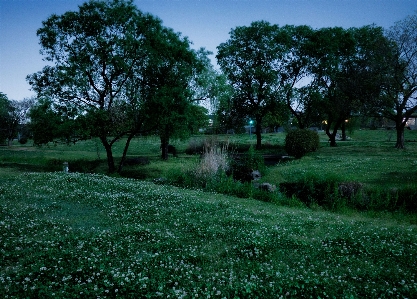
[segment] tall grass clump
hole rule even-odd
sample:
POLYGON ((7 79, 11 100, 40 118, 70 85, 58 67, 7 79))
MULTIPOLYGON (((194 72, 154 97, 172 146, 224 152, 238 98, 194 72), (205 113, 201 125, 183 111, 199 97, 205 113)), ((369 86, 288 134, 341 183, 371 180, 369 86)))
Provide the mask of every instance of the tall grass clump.
POLYGON ((229 168, 229 160, 227 150, 227 144, 220 145, 215 138, 209 138, 200 143, 193 141, 187 150, 194 153, 199 153, 202 151, 200 158, 193 166, 179 172, 177 171, 172 171, 169 175, 169 181, 174 184, 185 187, 201 188, 205 188, 220 178, 224 177, 229 168))
POLYGON ((203 186, 212 180, 216 180, 223 175, 229 170, 229 160, 227 150, 227 145, 221 145, 217 144, 215 140, 208 139, 205 143, 204 152, 199 162, 193 171, 192 176, 203 186))

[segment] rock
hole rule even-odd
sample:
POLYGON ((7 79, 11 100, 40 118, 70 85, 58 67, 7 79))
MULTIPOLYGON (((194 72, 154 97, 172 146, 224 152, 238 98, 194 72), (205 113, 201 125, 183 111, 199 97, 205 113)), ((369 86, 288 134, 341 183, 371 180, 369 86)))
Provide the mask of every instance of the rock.
POLYGON ((255 181, 260 179, 262 175, 261 174, 258 170, 252 170, 250 174, 251 180, 254 180, 255 181))

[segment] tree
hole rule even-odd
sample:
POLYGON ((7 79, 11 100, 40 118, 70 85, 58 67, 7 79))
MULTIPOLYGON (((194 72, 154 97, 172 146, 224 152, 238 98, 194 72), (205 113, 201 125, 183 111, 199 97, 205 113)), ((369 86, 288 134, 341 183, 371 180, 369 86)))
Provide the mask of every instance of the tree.
POLYGON ((10 102, 7 97, 7 95, 1 92, 0 93, 0 143, 4 143, 8 138, 8 130, 7 130, 9 119, 10 102))
POLYGON ((45 97, 51 100, 56 107, 65 107, 66 110, 88 119, 91 135, 99 137, 106 151, 109 173, 116 171, 112 148, 115 142, 124 136, 128 136, 124 151, 124 156, 127 151, 131 138, 140 131, 146 118, 142 108, 144 99, 141 94, 144 70, 157 55, 157 50, 153 45, 157 43, 163 29, 159 19, 138 10, 131 0, 97 1, 92 0, 81 5, 77 12, 67 12, 61 16, 53 15, 43 22, 43 27, 36 32, 40 39, 41 52, 51 64, 39 72, 28 76, 29 82, 40 98, 45 97))
POLYGON ((49 143, 54 141, 54 139, 60 137, 59 134, 60 117, 53 109, 51 100, 45 98, 41 98, 31 109, 29 115, 31 120, 30 124, 30 128, 33 137, 33 141, 35 145, 40 145, 49 143))
POLYGON ((404 129, 410 116, 417 111, 417 15, 412 15, 397 23, 386 32, 387 37, 395 43, 395 55, 391 55, 391 71, 392 77, 390 83, 386 87, 385 94, 390 103, 383 112, 383 116, 394 121, 396 125, 397 137, 395 147, 402 149, 404 148, 404 129))
POLYGON ((162 159, 168 159, 168 147, 170 138, 175 137, 181 138, 187 136, 193 130, 195 130, 194 126, 200 124, 200 120, 205 120, 207 110, 197 107, 199 102, 205 99, 207 91, 204 85, 208 85, 208 80, 204 77, 211 65, 207 57, 209 53, 203 49, 196 51, 190 49, 190 43, 187 38, 182 38, 180 34, 176 33, 170 29, 164 29, 162 36, 155 47, 158 51, 158 55, 149 63, 144 74, 143 87, 143 94, 146 100, 145 105, 148 117, 147 127, 159 135, 161 142, 162 159))
POLYGON ((228 79, 234 90, 232 101, 232 109, 241 117, 245 116, 254 118, 255 122, 257 141, 256 148, 261 149, 261 130, 262 120, 270 111, 276 111, 277 107, 283 104, 280 93, 282 93, 284 77, 281 75, 285 73, 285 65, 282 60, 289 50, 290 38, 285 30, 283 30, 277 25, 272 25, 264 21, 254 22, 248 27, 245 26, 237 27, 230 32, 230 38, 227 42, 223 43, 218 46, 218 53, 216 57, 222 71, 226 74, 228 79))
POLYGON ((281 76, 283 88, 283 95, 285 99, 286 107, 296 121, 298 127, 302 129, 308 127, 317 121, 317 91, 310 85, 311 79, 311 62, 312 52, 315 47, 312 45, 315 32, 310 26, 290 26, 288 25, 283 27, 289 38, 289 49, 283 59, 284 71, 281 76))
POLYGON ((30 112, 32 108, 35 104, 35 100, 34 96, 29 98, 25 98, 21 101, 12 101, 14 108, 15 106, 14 114, 16 118, 18 123, 17 128, 17 137, 19 142, 25 143, 30 136, 29 124, 30 122, 30 112))
POLYGON ((382 88, 386 81, 386 70, 383 61, 386 50, 389 43, 383 35, 382 27, 367 26, 360 28, 343 29, 338 27, 319 29, 312 41, 312 52, 311 74, 313 78, 311 87, 314 92, 319 92, 321 99, 316 102, 326 123, 326 132, 330 141, 330 146, 336 146, 336 134, 339 129, 344 130, 345 121, 351 116, 367 109, 371 112, 378 110, 377 104, 382 92, 382 88))
POLYGON ((28 111, 33 103, 33 99, 25 99, 22 101, 9 100, 6 95, 0 92, 0 142, 4 142, 6 141, 10 144, 15 137, 20 138, 22 131, 22 127, 27 121, 28 111))

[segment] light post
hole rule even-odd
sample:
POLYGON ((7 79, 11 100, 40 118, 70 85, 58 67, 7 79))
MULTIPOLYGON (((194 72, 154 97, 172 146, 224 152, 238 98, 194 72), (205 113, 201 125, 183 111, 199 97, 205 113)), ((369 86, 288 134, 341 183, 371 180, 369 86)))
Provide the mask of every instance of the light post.
POLYGON ((249 121, 250 129, 250 137, 251 139, 251 134, 252 128, 253 120, 251 120, 249 121))

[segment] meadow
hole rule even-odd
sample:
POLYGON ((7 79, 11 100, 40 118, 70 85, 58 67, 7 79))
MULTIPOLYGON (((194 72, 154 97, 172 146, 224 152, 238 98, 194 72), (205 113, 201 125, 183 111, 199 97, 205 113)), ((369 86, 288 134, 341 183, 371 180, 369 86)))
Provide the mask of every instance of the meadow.
MULTIPOLYGON (((153 179, 179 173, 198 163, 198 157, 186 155, 187 142, 176 141, 180 157, 162 161, 158 157, 158 138, 137 138, 128 156, 143 156, 149 158, 150 164, 125 167, 124 177, 105 175, 104 153, 94 139, 68 147, 61 145, 37 148, 29 144, 0 148, 0 298, 302 298, 417 298, 417 231, 415 214, 404 211, 369 211, 341 210, 331 212, 316 206, 308 208, 294 198, 289 200, 279 193, 274 202, 267 202, 204 191, 154 184, 153 179), (71 173, 62 172, 62 161, 69 161, 71 173)), ((339 142, 338 148, 329 148, 324 135, 320 150, 302 158, 267 167, 263 180, 277 184, 312 176, 339 177, 344 181, 357 181, 379 190, 412 187, 416 177, 417 151, 416 132, 406 131, 406 151, 395 150, 388 131, 356 131, 349 142, 339 142)), ((282 153, 283 134, 266 134, 264 154, 282 153)), ((247 136, 218 136, 239 147, 255 141, 247 136)))

